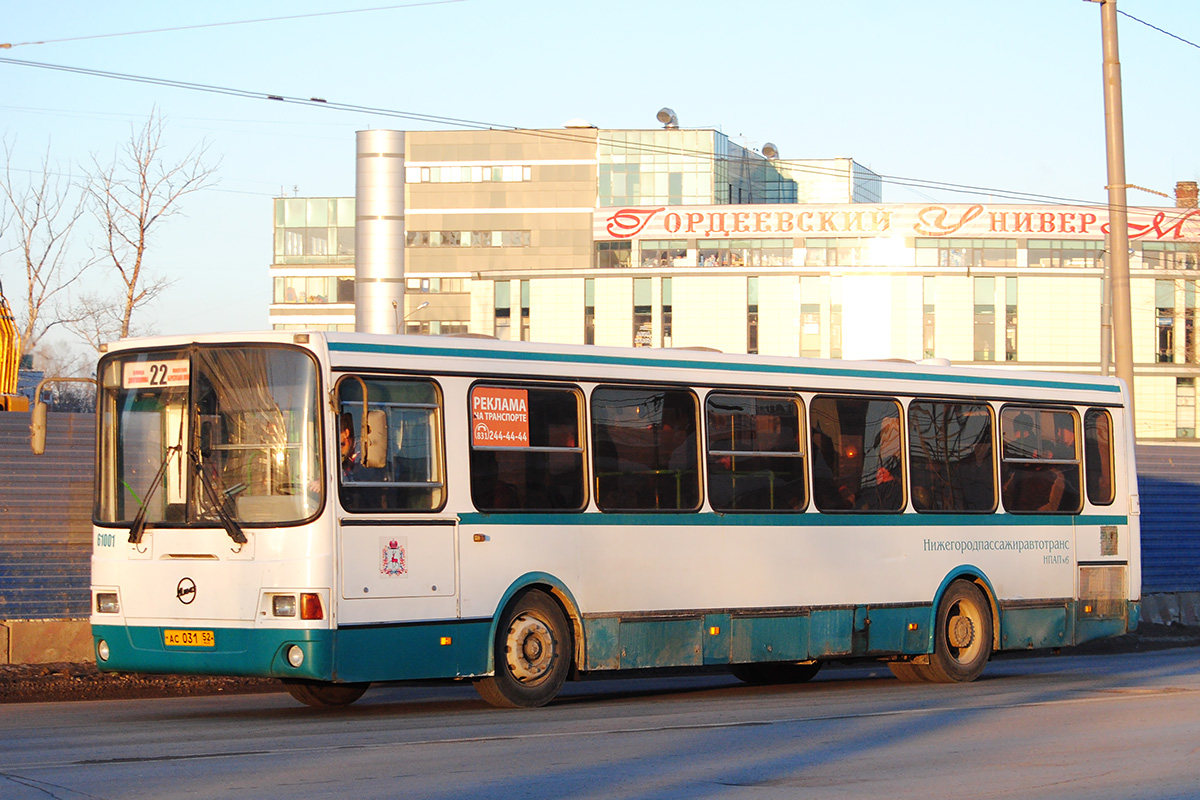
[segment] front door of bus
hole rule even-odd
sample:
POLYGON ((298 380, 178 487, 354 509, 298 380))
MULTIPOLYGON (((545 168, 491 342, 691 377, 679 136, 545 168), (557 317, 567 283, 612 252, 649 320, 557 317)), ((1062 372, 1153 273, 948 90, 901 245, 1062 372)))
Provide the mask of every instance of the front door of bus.
POLYGON ((352 518, 341 520, 339 560, 342 604, 340 622, 396 621, 432 617, 444 618, 457 616, 455 550, 457 520, 451 519, 361 520, 352 518))

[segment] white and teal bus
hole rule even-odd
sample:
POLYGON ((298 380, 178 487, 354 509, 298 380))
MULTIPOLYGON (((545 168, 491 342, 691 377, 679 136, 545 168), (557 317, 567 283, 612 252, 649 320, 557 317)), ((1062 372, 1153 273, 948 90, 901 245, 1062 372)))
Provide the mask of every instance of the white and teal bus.
POLYGON ((995 651, 1060 647, 1127 632, 1138 625, 1140 589, 1138 506, 1128 393, 1116 379, 914 363, 824 361, 691 351, 542 345, 471 338, 272 332, 127 340, 111 345, 100 361, 91 621, 98 665, 105 670, 278 677, 298 700, 317 706, 352 703, 374 682, 438 679, 471 680, 485 699, 499 706, 538 706, 553 698, 567 678, 612 670, 724 666, 746 682, 806 681, 828 660, 884 660, 901 680, 972 681, 995 651))

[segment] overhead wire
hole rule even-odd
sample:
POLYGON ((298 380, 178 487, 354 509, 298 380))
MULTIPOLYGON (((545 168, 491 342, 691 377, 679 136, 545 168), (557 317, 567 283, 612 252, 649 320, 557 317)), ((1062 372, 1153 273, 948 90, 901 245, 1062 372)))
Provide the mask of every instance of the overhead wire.
POLYGON ((9 49, 20 46, 54 44, 108 38, 182 31, 209 28, 283 21, 299 19, 374 12, 407 8, 464 2, 467 0, 424 0, 416 2, 378 7, 298 14, 257 19, 197 24, 145 30, 104 34, 97 34, 57 39, 11 43, 0 43, 0 49, 9 49))
MULTIPOLYGON (((243 98, 270 101, 435 124, 480 130, 496 130, 560 141, 579 141, 584 138, 567 130, 531 129, 467 119, 331 101, 324 98, 289 96, 192 82, 0 57, 0 62, 29 67, 243 98)), ((1105 202, 1028 192, 871 172, 883 183, 915 190, 922 189, 963 194, 984 195, 1029 203, 1052 203, 1085 207, 1108 206, 1105 202)), ((422 2, 362 9, 307 14, 132 32, 124 34, 108 34, 53 41, 71 41, 82 39, 264 22, 352 13, 361 13, 398 8, 459 2, 465 0, 427 0, 422 2)), ((713 152, 649 143, 634 143, 602 139, 598 133, 596 143, 612 146, 622 145, 628 151, 651 155, 675 155, 715 161, 719 156, 713 152)), ((826 177, 845 176, 845 170, 805 163, 816 159, 771 159, 767 163, 785 166, 789 172, 826 177)), ((1120 10, 1121 15, 1187 44, 1200 47, 1194 43, 1120 10)), ((1167 196, 1154 190, 1144 190, 1156 194, 1167 196)), ((1126 208, 1143 207, 1130 204, 1126 208)))

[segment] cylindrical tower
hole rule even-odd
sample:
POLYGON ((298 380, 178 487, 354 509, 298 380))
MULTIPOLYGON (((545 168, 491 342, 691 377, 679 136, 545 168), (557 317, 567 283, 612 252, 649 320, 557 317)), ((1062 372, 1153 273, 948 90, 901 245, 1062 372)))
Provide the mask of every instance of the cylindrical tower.
POLYGON ((404 131, 367 130, 357 132, 355 267, 355 327, 358 332, 381 333, 398 333, 404 314, 405 271, 404 266, 405 235, 404 204, 405 167, 404 131))

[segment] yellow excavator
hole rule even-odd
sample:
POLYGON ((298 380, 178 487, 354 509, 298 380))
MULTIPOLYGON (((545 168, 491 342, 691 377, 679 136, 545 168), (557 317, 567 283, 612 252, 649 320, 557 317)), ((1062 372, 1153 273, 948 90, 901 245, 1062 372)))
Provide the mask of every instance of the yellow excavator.
POLYGON ((0 411, 29 411, 29 399, 17 394, 18 374, 21 353, 20 338, 13 313, 0 286, 0 411))

